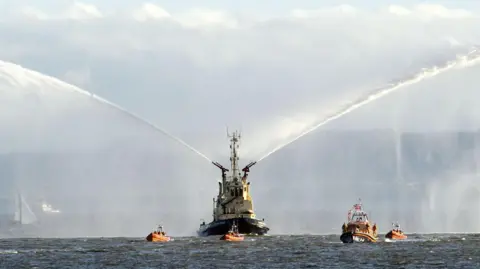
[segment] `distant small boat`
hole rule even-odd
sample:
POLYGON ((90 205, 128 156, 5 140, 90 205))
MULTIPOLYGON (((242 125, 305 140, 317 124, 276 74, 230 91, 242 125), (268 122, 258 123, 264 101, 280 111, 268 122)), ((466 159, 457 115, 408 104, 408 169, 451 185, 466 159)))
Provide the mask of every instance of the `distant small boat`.
POLYGON ((52 205, 45 202, 43 202, 41 208, 42 206, 42 211, 45 213, 61 213, 60 210, 56 209, 53 208, 52 205))
POLYGON ((385 236, 385 238, 395 240, 402 240, 407 239, 407 234, 406 236, 400 228, 400 225, 397 223, 392 223, 393 228, 392 229, 392 230, 388 232, 385 236))
POLYGON ((238 226, 234 223, 229 231, 224 235, 220 238, 220 240, 231 241, 242 241, 244 240, 244 236, 238 232, 238 226))
POLYGON ((164 233, 163 228, 160 224, 155 230, 146 237, 146 240, 150 242, 167 242, 171 240, 171 238, 167 236, 165 232, 164 233))

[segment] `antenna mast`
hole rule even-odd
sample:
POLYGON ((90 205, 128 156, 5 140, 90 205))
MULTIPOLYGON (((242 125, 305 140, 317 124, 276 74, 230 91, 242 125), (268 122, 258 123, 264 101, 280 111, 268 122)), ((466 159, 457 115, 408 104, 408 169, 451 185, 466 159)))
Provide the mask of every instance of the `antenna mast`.
POLYGON ((230 154, 231 168, 232 174, 234 177, 238 175, 239 175, 238 162, 239 158, 237 152, 239 145, 241 137, 241 135, 238 131, 234 131, 232 135, 230 135, 227 130, 227 134, 230 139, 231 144, 230 142, 231 156, 230 154))

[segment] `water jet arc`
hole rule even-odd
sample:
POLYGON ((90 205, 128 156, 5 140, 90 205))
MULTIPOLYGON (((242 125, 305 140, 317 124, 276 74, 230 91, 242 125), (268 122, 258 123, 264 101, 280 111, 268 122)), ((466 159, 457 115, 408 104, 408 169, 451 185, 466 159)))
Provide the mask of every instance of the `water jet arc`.
POLYGON ((112 103, 105 99, 96 95, 86 92, 87 93, 95 100, 102 103, 107 104, 122 112, 136 120, 138 120, 149 126, 155 130, 165 135, 175 141, 186 147, 193 152, 197 154, 201 157, 205 159, 210 162, 212 162, 212 160, 205 155, 188 144, 179 138, 171 134, 164 130, 147 120, 142 118, 139 116, 113 103, 112 103))
POLYGON ((430 78, 445 72, 455 67, 462 68, 472 66, 480 62, 480 52, 476 47, 467 54, 463 56, 457 56, 457 60, 449 61, 444 65, 439 67, 435 66, 431 68, 422 69, 422 71, 412 76, 393 83, 391 83, 386 86, 376 90, 343 109, 326 118, 316 125, 306 130, 289 141, 278 146, 259 159, 257 162, 260 162, 277 151, 294 142, 302 137, 334 120, 352 112, 361 107, 379 99, 406 86, 418 83, 425 79, 430 78))
POLYGON ((21 66, 17 64, 12 63, 3 61, 0 60, 0 69, 1 73, 7 74, 16 73, 29 73, 33 77, 39 80, 49 82, 46 84, 61 86, 62 89, 68 89, 74 92, 82 94, 90 97, 94 100, 102 104, 105 104, 116 109, 130 117, 145 124, 149 126, 156 131, 161 133, 173 140, 188 148, 190 150, 210 162, 212 162, 208 157, 185 142, 179 138, 171 134, 147 120, 123 108, 118 105, 107 100, 99 96, 82 89, 78 87, 60 80, 54 77, 47 75, 41 73, 21 66))

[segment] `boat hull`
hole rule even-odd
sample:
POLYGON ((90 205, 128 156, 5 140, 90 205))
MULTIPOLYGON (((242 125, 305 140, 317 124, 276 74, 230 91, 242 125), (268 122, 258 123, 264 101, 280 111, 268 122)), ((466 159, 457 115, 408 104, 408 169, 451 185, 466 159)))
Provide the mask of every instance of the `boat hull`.
POLYGON ((340 240, 344 243, 372 243, 377 242, 378 238, 373 236, 373 235, 367 233, 355 232, 345 232, 340 236, 340 240))
POLYGON ((166 242, 170 241, 171 238, 165 235, 162 235, 150 233, 146 238, 147 241, 152 242, 166 242))
POLYGON ((402 240, 407 239, 407 236, 405 234, 391 231, 389 231, 385 236, 385 238, 393 240, 402 240))
POLYGON ((212 222, 206 225, 202 225, 196 233, 200 236, 204 236, 225 235, 230 229, 233 223, 237 225, 239 234, 249 234, 266 235, 269 229, 263 221, 257 219, 247 218, 232 218, 232 219, 212 221, 212 222))
POLYGON ((235 236, 235 235, 226 234, 220 238, 220 240, 229 241, 242 241, 244 240, 244 236, 240 235, 235 236))

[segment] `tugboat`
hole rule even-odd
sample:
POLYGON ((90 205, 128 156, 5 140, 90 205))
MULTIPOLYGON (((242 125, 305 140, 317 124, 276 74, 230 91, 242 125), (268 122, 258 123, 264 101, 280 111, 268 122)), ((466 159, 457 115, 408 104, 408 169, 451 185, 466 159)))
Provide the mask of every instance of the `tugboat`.
POLYGON ((220 238, 220 240, 231 241, 242 241, 244 240, 244 236, 239 233, 238 230, 238 226, 234 223, 232 226, 232 227, 225 235, 220 238))
POLYGON ((393 240, 402 240, 407 239, 407 235, 405 235, 401 229, 399 224, 397 223, 392 223, 392 230, 388 232, 385 236, 385 238, 393 240))
POLYGON ((246 182, 251 167, 257 163, 252 161, 242 169, 243 177, 238 167, 239 158, 237 154, 241 136, 237 130, 231 136, 227 130, 227 134, 230 139, 230 146, 231 152, 230 156, 231 168, 231 174, 227 177, 226 172, 230 171, 217 162, 211 162, 221 170, 222 180, 219 184, 219 191, 217 199, 213 198, 213 221, 206 225, 204 220, 197 232, 199 236, 225 235, 229 231, 231 226, 236 223, 239 233, 250 235, 265 235, 269 230, 264 221, 257 219, 253 209, 253 202, 250 193, 250 182, 246 182))
POLYGON ((342 227, 342 234, 339 239, 344 243, 365 242, 375 242, 378 240, 377 231, 377 227, 375 223, 372 227, 369 221, 368 215, 362 208, 361 200, 359 198, 359 202, 352 207, 349 211, 347 217, 348 223, 344 223, 342 227))
POLYGON ((163 226, 159 225, 155 230, 146 237, 146 240, 150 242, 166 242, 170 241, 171 238, 167 236, 163 229, 163 226))

